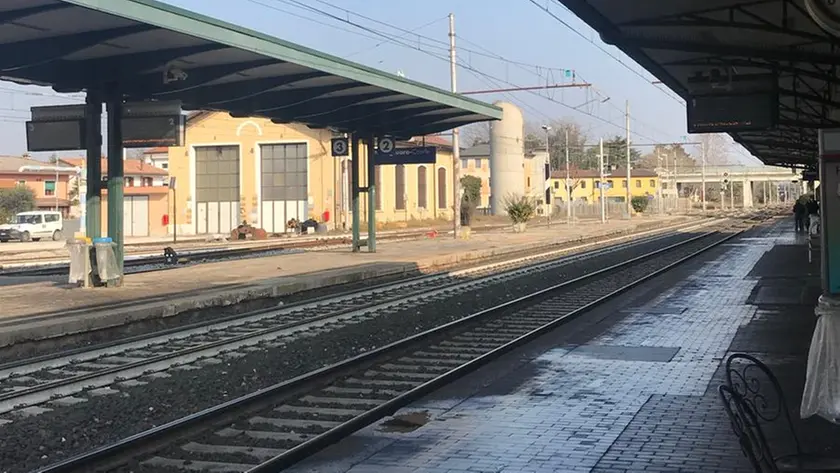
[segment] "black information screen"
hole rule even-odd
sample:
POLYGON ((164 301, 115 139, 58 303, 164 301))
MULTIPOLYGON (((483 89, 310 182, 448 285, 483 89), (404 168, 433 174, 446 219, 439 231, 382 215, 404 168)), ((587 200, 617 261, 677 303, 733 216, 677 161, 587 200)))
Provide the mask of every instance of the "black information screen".
POLYGON ((127 148, 135 148, 183 146, 184 138, 184 115, 175 116, 145 117, 133 117, 123 118, 122 123, 123 146, 127 148))
POLYGON ((26 127, 27 149, 32 152, 81 150, 86 148, 83 120, 69 120, 65 121, 27 121, 26 127))
POLYGON ((687 103, 688 133, 701 133, 755 131, 765 130, 775 127, 778 122, 778 94, 767 92, 755 93, 693 96, 687 103))

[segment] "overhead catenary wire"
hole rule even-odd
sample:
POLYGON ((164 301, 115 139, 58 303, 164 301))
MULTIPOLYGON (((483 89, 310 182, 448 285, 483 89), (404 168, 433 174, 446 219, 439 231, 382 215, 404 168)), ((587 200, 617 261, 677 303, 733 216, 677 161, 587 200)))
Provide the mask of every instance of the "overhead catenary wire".
MULTIPOLYGON (((394 44, 409 48, 425 54, 442 61, 449 62, 448 58, 409 43, 383 32, 355 22, 351 20, 301 2, 297 0, 273 0, 271 1, 283 3, 325 16, 339 22, 350 25, 383 38, 394 44)), ((624 126, 594 114, 583 111, 557 100, 534 91, 524 91, 530 94, 591 118, 624 131, 624 126)), ((504 79, 499 78, 459 61, 458 66, 466 70, 495 81, 515 87, 520 87, 520 85, 504 79)), ((348 9, 333 6, 348 15, 352 14, 380 24, 386 24, 348 9)), ((653 138, 633 130, 633 135, 649 140, 658 141, 653 138)), ((277 9, 276 7, 265 4, 256 0, 249 0, 255 3, 261 4, 269 8, 277 9)), ((388 26, 402 32, 411 32, 392 25, 388 26)), ((426 38, 431 42, 444 42, 418 35, 422 38, 426 38)), ((494 54, 495 59, 500 56, 494 54)), ((330 3, 321 1, 321 3, 330 3)))
MULTIPOLYGON (((590 43, 629 71, 638 76, 661 91, 670 98, 676 101, 682 105, 683 103, 682 99, 674 96, 666 90, 659 87, 652 83, 651 79, 640 72, 632 68, 618 57, 585 35, 566 21, 561 18, 548 8, 548 6, 543 6, 535 0, 527 0, 532 4, 546 13, 567 28, 583 39, 590 43)), ((568 11, 571 11, 563 5, 559 4, 568 11)))

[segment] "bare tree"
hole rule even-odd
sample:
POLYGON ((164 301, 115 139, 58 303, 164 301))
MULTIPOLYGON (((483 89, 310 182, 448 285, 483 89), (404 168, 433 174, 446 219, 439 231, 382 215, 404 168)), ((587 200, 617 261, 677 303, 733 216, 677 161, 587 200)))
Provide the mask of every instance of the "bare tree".
POLYGON ((132 149, 127 152, 127 157, 131 159, 143 159, 144 157, 144 153, 147 149, 134 148, 136 149, 132 149))
POLYGON ((730 144, 727 140, 725 135, 721 134, 702 134, 700 140, 700 141, 705 148, 706 156, 706 163, 710 165, 725 165, 730 163, 729 154, 730 148, 730 144))
POLYGON ((461 139, 461 147, 470 147, 490 142, 490 122, 481 122, 465 126, 460 129, 461 139))

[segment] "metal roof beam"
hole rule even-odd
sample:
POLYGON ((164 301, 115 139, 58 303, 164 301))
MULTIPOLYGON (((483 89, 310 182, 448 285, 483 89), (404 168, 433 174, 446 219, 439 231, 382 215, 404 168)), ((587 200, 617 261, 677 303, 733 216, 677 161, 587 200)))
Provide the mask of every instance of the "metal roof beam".
POLYGON ((794 120, 790 120, 780 119, 778 124, 782 126, 786 126, 794 128, 812 128, 816 129, 826 127, 832 127, 836 125, 832 122, 827 119, 822 119, 825 121, 814 121, 794 120))
MULTIPOLYGON (((123 85, 127 88, 141 95, 163 95, 191 90, 205 86, 212 82, 230 76, 238 75, 257 68, 279 63, 275 60, 264 59, 245 62, 210 66, 192 69, 183 69, 187 75, 186 79, 163 84, 159 79, 161 73, 145 74, 132 79, 131 83, 123 85)), ((246 79, 240 83, 248 83, 246 79)))
POLYGON ((250 97, 228 103, 227 108, 244 117, 255 114, 271 115, 271 112, 307 103, 319 99, 326 98, 332 93, 360 87, 360 85, 351 83, 332 86, 323 86, 294 92, 287 90, 271 90, 257 97, 250 97))
POLYGON ((12 23, 32 16, 68 8, 73 6, 65 3, 56 3, 54 4, 49 4, 12 10, 0 13, 0 24, 12 23))
POLYGON ((339 117, 332 117, 330 122, 338 126, 344 126, 355 130, 360 129, 364 122, 372 121, 377 124, 371 131, 379 130, 379 124, 388 127, 393 127, 400 123, 417 118, 422 120, 424 115, 440 111, 446 111, 442 113, 462 114, 461 113, 471 114, 471 112, 454 109, 450 109, 441 104, 427 103, 418 108, 414 108, 406 110, 401 110, 392 106, 390 110, 374 112, 363 115, 355 115, 346 113, 339 117))
MULTIPOLYGON (((335 116, 346 117, 355 117, 374 114, 386 113, 395 107, 404 104, 422 102, 422 99, 408 98, 400 99, 399 101, 373 104, 364 104, 365 101, 389 95, 386 91, 354 97, 346 97, 321 99, 315 104, 304 104, 297 108, 284 109, 283 114, 294 115, 305 121, 316 117, 328 115, 331 121, 335 116)), ((341 124, 341 118, 335 122, 341 124)))
POLYGON ((0 45, 0 71, 12 71, 57 60, 73 53, 87 49, 96 45, 127 36, 152 30, 153 26, 144 24, 75 34, 48 38, 10 43, 0 45))
POLYGON ((427 121, 411 119, 403 121, 399 127, 391 127, 391 133, 396 135, 409 133, 412 134, 426 134, 449 129, 455 127, 464 122, 470 122, 474 120, 466 119, 466 117, 475 115, 464 110, 459 112, 452 112, 441 115, 439 119, 431 122, 427 121))
MULTIPOLYGON (((212 106, 227 105, 236 102, 262 97, 266 94, 272 92, 277 92, 277 88, 305 80, 324 76, 324 73, 304 73, 279 78, 275 77, 242 82, 233 87, 229 84, 210 85, 196 88, 191 91, 180 92, 178 96, 181 100, 197 109, 212 106)), ((287 93, 293 94, 295 90, 289 89, 287 93)), ((130 96, 135 96, 129 91, 125 92, 130 96)), ((143 98, 141 94, 138 98, 143 98)))
POLYGON ((225 46, 214 44, 202 45, 160 50, 119 56, 112 58, 108 58, 80 61, 68 61, 64 60, 28 67, 18 71, 43 82, 47 82, 58 73, 62 75, 62 85, 55 89, 65 92, 74 92, 115 81, 123 83, 125 78, 132 78, 138 74, 162 67, 171 62, 180 58, 225 48, 225 46), (102 75, 101 70, 113 71, 108 75, 102 75))
POLYGON ((346 110, 342 113, 330 117, 330 122, 336 125, 343 126, 349 126, 355 129, 358 123, 371 119, 375 119, 380 122, 389 123, 397 123, 408 118, 417 117, 424 113, 432 112, 438 110, 445 110, 448 108, 440 104, 427 103, 408 109, 402 109, 400 108, 413 103, 406 100, 399 104, 389 103, 382 107, 374 106, 367 109, 357 110, 346 110))
POLYGON ((834 42, 825 35, 821 35, 809 33, 802 31, 789 29, 771 24, 761 24, 739 21, 727 21, 696 17, 694 18, 682 18, 663 20, 655 20, 645 21, 641 20, 632 24, 633 27, 664 27, 687 28, 695 27, 698 28, 732 28, 741 31, 750 31, 750 30, 790 36, 812 41, 826 41, 830 43, 834 42))
MULTIPOLYGON (((675 13, 669 13, 665 15, 617 23, 617 26, 634 26, 641 23, 652 21, 663 21, 682 17, 688 15, 699 15, 724 11, 731 10, 732 6, 731 4, 726 4, 722 6, 712 7, 707 7, 696 10, 692 10, 675 13)), ((744 2, 738 6, 747 7, 771 3, 775 3, 779 0, 755 0, 748 2, 744 2)), ((567 1, 564 3, 572 3, 567 1)))
POLYGON ((751 140, 750 143, 753 146, 760 146, 773 148, 780 149, 786 149, 804 151, 809 151, 813 152, 815 151, 813 147, 805 144, 797 143, 792 143, 783 141, 771 140, 751 140))
POLYGON ((702 54, 712 54, 724 57, 730 56, 755 57, 787 61, 794 63, 807 62, 834 65, 840 65, 840 56, 797 50, 772 49, 730 45, 716 45, 712 43, 669 39, 643 38, 645 37, 629 38, 622 36, 615 37, 603 36, 604 41, 609 44, 617 46, 627 46, 636 48, 679 51, 702 54))

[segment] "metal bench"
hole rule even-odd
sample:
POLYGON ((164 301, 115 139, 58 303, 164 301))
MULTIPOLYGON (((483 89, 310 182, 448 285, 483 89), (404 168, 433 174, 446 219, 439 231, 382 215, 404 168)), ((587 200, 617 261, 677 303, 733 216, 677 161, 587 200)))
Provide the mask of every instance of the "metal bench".
POLYGON ((733 432, 735 433, 742 451, 757 473, 804 472, 821 472, 840 471, 840 458, 807 452, 803 449, 793 424, 791 415, 779 381, 766 365, 750 354, 736 353, 729 356, 726 362, 726 384, 719 386, 718 391, 733 432), (780 430, 786 434, 787 440, 784 444, 793 452, 783 455, 774 455, 763 425, 781 422, 780 430))

